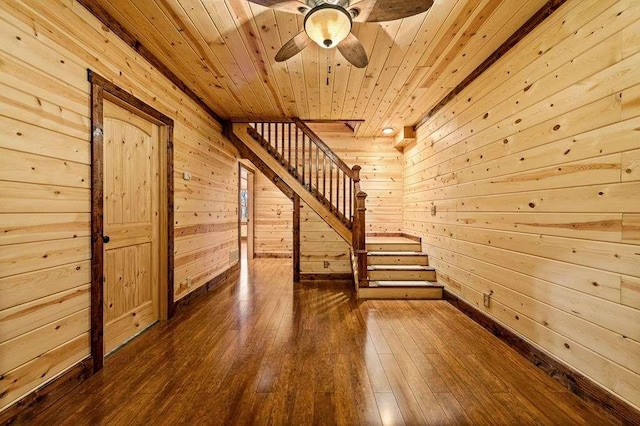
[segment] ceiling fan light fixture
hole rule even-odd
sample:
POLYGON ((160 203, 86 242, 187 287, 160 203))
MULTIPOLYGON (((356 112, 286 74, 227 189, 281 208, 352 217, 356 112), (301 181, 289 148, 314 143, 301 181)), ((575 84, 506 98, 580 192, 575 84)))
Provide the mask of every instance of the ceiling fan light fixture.
POLYGON ((344 8, 338 5, 328 4, 325 3, 314 8, 305 15, 304 22, 304 30, 311 39, 321 47, 326 48, 331 48, 335 47, 348 36, 352 28, 352 18, 349 12, 344 8))

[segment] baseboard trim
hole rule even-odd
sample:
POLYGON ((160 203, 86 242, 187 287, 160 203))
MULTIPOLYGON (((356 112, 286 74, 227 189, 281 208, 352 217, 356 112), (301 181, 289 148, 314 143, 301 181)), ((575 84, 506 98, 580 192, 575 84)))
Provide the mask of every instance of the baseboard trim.
POLYGON ((189 305, 198 299, 199 299, 226 281, 239 271, 240 267, 239 263, 238 262, 197 289, 178 300, 174 304, 174 311, 189 305))
POLYGON ((254 253, 254 258, 292 258, 292 254, 290 253, 254 253))
POLYGON ((300 273, 300 281, 346 281, 353 282, 353 277, 351 273, 329 273, 325 274, 319 273, 300 273))
POLYGON ((74 389, 92 375, 93 369, 93 363, 91 358, 87 358, 79 363, 74 365, 67 371, 38 389, 26 395, 11 405, 0 413, 0 425, 26 424, 47 408, 74 389))
POLYGON ((470 318, 514 349, 537 367, 556 380, 573 393, 585 400, 595 404, 612 415, 622 420, 624 424, 640 425, 640 412, 618 397, 602 388, 574 369, 552 357, 519 336, 456 295, 445 289, 443 293, 444 299, 470 318))

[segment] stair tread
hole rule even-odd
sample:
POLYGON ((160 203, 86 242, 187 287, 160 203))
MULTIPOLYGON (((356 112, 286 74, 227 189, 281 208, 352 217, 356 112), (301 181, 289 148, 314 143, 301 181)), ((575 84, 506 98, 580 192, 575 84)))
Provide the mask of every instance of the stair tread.
POLYGON ((402 237, 397 237, 375 236, 368 236, 365 241, 369 244, 420 244, 420 242, 408 238, 402 237))
POLYGON ((436 269, 430 266, 418 265, 370 265, 366 268, 370 271, 388 270, 399 271, 433 271, 436 269))
POLYGON ((411 251, 370 251, 369 253, 368 251, 368 256, 424 256, 424 257, 428 256, 427 254, 423 252, 411 251))
POLYGON ((370 281, 369 284, 370 287, 395 287, 393 288, 402 287, 418 287, 439 288, 443 288, 444 286, 438 282, 424 281, 388 281, 381 280, 377 281, 370 281))

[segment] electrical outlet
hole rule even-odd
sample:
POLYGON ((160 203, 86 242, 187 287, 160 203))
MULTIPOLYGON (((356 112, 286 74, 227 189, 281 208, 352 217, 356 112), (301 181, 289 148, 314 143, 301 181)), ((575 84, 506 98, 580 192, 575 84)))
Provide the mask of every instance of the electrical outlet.
POLYGON ((330 265, 331 264, 327 261, 324 261, 324 269, 328 269, 330 265))
POLYGON ((483 293, 483 304, 486 308, 490 308, 490 305, 491 297, 493 293, 492 289, 489 293, 483 293))
POLYGON ((432 205, 430 211, 431 211, 431 215, 434 216, 436 215, 436 205, 432 205))
POLYGON ((191 277, 187 277, 187 284, 186 282, 187 288, 188 288, 192 286, 192 282, 191 277))

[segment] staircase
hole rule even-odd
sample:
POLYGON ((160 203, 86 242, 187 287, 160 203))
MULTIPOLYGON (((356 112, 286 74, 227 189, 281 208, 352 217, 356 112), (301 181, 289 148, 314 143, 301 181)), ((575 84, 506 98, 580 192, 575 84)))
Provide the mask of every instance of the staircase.
MULTIPOLYGON (((360 166, 350 168, 303 122, 297 119, 284 119, 258 122, 238 122, 225 124, 225 134, 237 148, 243 158, 247 158, 298 206, 301 199, 312 209, 351 246, 351 251, 355 292, 361 298, 403 298, 442 299, 442 286, 436 283, 435 270, 429 266, 427 255, 421 252, 420 242, 398 237, 370 237, 366 240, 365 231, 366 194, 360 188, 360 166)), ((299 275, 300 248, 294 240, 294 281, 299 275)))
POLYGON ((430 267, 427 254, 422 252, 420 242, 404 237, 368 237, 366 245, 368 253, 367 257, 368 265, 367 269, 369 282, 367 287, 360 287, 359 292, 359 298, 373 299, 441 299, 443 286, 436 282, 436 273, 434 268, 430 267))

